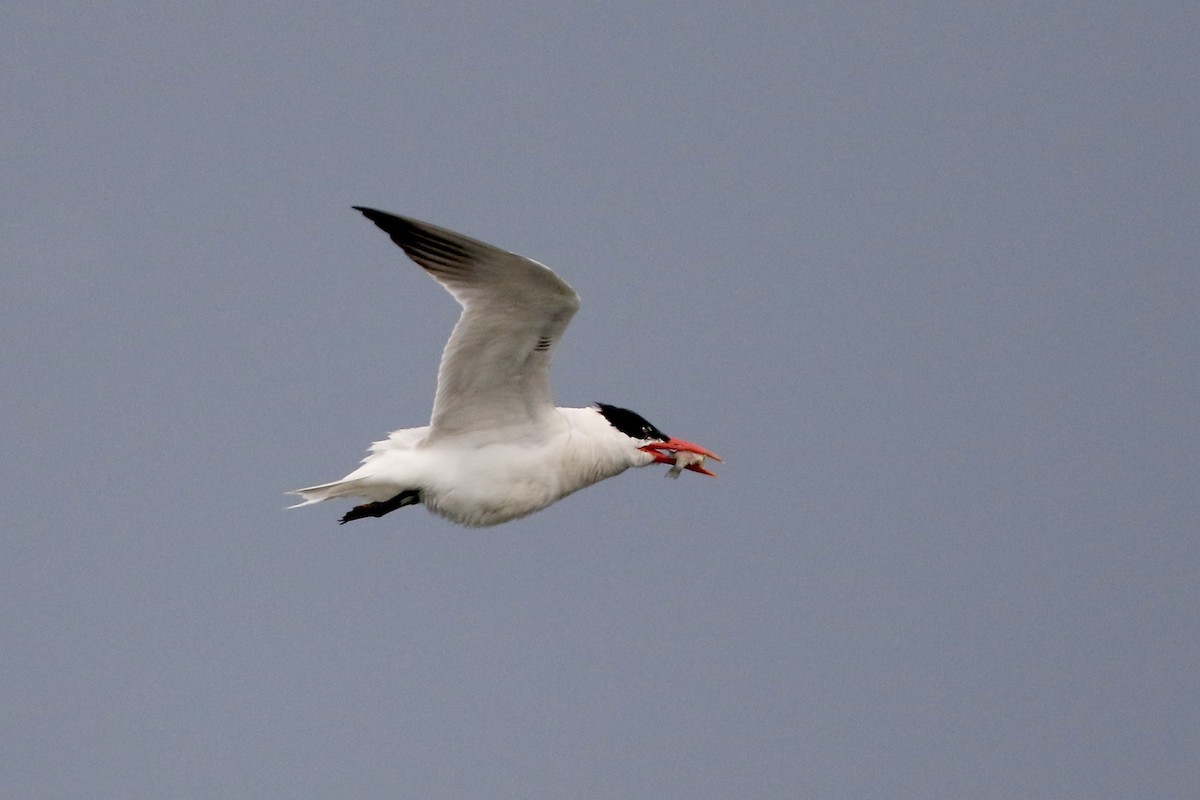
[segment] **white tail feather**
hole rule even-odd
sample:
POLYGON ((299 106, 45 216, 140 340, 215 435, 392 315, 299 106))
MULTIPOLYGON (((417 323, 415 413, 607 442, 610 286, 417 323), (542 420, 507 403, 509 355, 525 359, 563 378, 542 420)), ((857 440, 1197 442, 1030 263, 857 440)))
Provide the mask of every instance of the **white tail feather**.
POLYGON ((303 501, 287 508, 298 508, 321 502, 326 500, 349 496, 360 496, 372 498, 374 494, 367 488, 363 479, 355 479, 353 480, 341 480, 286 492, 303 497, 303 501))

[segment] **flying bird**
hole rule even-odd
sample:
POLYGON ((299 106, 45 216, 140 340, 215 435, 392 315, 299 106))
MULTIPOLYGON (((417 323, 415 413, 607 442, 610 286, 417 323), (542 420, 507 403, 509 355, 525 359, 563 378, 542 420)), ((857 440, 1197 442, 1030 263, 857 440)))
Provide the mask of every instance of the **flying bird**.
POLYGON ((340 480, 291 491, 304 499, 292 509, 336 498, 355 497, 370 501, 352 508, 339 522, 381 516, 408 505, 422 504, 433 513, 470 528, 495 525, 539 511, 571 493, 631 468, 660 463, 672 465, 668 473, 676 478, 684 469, 716 477, 703 463, 718 456, 703 447, 669 436, 633 411, 602 403, 583 408, 554 407, 549 382, 550 357, 579 305, 578 294, 543 264, 438 226, 364 207, 353 207, 390 236, 406 255, 429 273, 459 302, 463 311, 443 351, 430 424, 396 431, 373 445, 359 467, 340 480))

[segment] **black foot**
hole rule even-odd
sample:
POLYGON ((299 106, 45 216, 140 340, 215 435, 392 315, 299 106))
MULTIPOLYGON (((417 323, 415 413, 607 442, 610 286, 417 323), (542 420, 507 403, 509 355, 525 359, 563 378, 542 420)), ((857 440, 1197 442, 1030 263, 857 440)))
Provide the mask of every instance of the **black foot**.
POLYGON ((379 517, 405 506, 416 504, 420 502, 420 494, 418 490, 407 490, 388 500, 364 504, 353 508, 339 520, 339 524, 344 524, 350 521, 367 517, 379 517))

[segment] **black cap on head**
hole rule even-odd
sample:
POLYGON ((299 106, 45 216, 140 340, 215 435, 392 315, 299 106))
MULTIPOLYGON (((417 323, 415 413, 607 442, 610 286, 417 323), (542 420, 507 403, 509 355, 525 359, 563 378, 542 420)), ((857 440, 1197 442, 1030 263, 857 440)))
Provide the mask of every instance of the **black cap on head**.
POLYGON ((601 403, 597 403, 596 407, 605 419, 616 429, 622 433, 634 439, 641 440, 656 440, 665 441, 671 438, 640 415, 627 409, 601 403))

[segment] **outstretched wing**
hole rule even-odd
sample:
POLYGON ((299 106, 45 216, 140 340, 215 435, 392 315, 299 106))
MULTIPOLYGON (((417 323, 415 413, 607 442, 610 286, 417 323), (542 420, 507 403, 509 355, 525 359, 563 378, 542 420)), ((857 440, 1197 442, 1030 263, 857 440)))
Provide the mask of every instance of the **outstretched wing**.
POLYGON ((578 294, 549 268, 537 262, 437 226, 367 208, 354 207, 384 231, 412 259, 444 286, 464 308, 442 355, 428 440, 505 429, 505 439, 522 435, 513 429, 527 428, 526 435, 535 436, 554 409, 548 374, 551 354, 579 305, 578 294))

